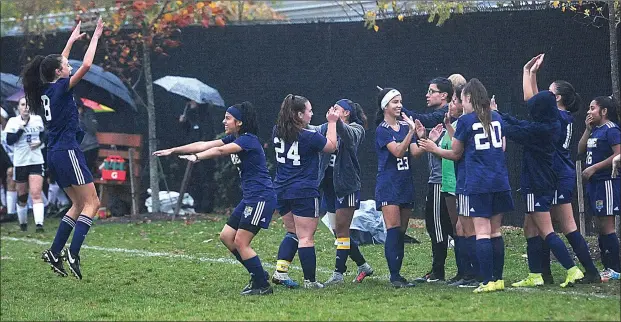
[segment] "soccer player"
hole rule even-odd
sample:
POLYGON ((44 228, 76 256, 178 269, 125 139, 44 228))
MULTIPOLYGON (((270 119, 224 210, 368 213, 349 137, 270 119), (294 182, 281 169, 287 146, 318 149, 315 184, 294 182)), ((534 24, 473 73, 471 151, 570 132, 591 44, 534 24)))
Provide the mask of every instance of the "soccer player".
POLYGON ((420 138, 425 137, 425 129, 417 119, 416 123, 402 112, 402 95, 397 89, 385 88, 378 93, 378 105, 375 149, 378 156, 378 168, 375 192, 376 208, 382 212, 387 231, 386 240, 384 246, 385 255, 390 273, 390 281, 393 287, 398 288, 414 287, 416 285, 400 275, 404 254, 404 237, 412 211, 414 199, 414 187, 410 163, 410 155, 415 157, 420 156, 423 152, 416 144, 416 135, 420 138))
POLYGON ((313 115, 312 106, 309 100, 301 96, 289 94, 284 99, 278 116, 277 123, 273 130, 272 139, 275 147, 277 166, 274 184, 277 195, 279 212, 283 217, 287 231, 278 252, 277 269, 272 277, 272 281, 277 284, 282 284, 288 287, 297 287, 297 283, 293 282, 288 275, 288 266, 295 254, 296 245, 303 271, 305 288, 321 288, 325 286, 316 280, 316 256, 314 244, 314 235, 319 219, 319 152, 333 154, 337 148, 336 124, 340 117, 340 112, 333 107, 327 113, 328 124, 325 136, 316 131, 307 129, 313 115))
POLYGON ((44 205, 42 195, 42 190, 45 173, 44 159, 41 151, 44 140, 44 123, 40 116, 35 114, 31 115, 29 107, 26 103, 26 97, 19 99, 18 105, 19 115, 9 119, 5 130, 7 133, 7 144, 13 147, 14 180, 16 183, 16 190, 18 194, 17 213, 21 231, 27 231, 28 196, 30 195, 32 199, 34 220, 36 225, 36 232, 40 233, 44 231, 43 225, 44 221, 44 205))
POLYGON ((226 136, 221 139, 209 141, 201 141, 178 147, 157 151, 153 155, 164 156, 174 153, 183 154, 178 157, 192 162, 219 157, 230 156, 233 163, 238 169, 241 180, 243 199, 234 210, 220 234, 220 240, 248 271, 251 277, 250 282, 242 291, 241 295, 259 295, 272 294, 273 290, 268 281, 268 274, 263 268, 257 253, 251 248, 250 244, 260 229, 267 229, 276 206, 276 197, 266 163, 265 153, 257 136, 258 130, 258 123, 255 109, 249 101, 229 107, 222 122, 224 126, 226 136))
MULTIPOLYGON (((558 109, 561 135, 557 137, 554 143, 556 149, 552 165, 557 177, 557 186, 550 211, 551 217, 561 224, 561 229, 586 271, 581 283, 596 283, 601 282, 600 275, 590 255, 588 245, 578 229, 574 219, 571 202, 576 184, 576 176, 574 164, 570 155, 570 150, 572 138, 573 120, 572 114, 579 110, 581 102, 580 97, 570 83, 562 80, 558 80, 549 85, 549 90, 554 94, 558 109)), ((526 287, 538 286, 545 284, 554 284, 550 266, 550 250, 539 235, 537 228, 530 216, 525 216, 524 233, 527 240, 527 250, 530 272, 527 278, 516 283, 515 286, 526 287)), ((540 65, 532 60, 524 66, 523 72, 530 77, 526 79, 533 91, 527 91, 526 100, 538 92, 536 78, 536 74, 540 65)))
MULTIPOLYGON (((349 256, 355 261, 358 267, 358 272, 354 282, 362 282, 365 277, 373 275, 373 270, 362 255, 357 244, 350 240, 350 227, 355 210, 360 206, 361 171, 357 156, 358 148, 364 139, 367 125, 367 118, 361 106, 348 99, 341 99, 332 107, 341 115, 336 124, 338 146, 336 152, 329 154, 322 154, 319 165, 319 179, 322 196, 322 208, 326 210, 328 216, 335 216, 336 252, 335 270, 332 275, 324 284, 326 285, 344 283, 343 275, 346 270, 346 262, 349 256)), ((316 128, 319 132, 326 136, 328 124, 326 123, 316 128)))
POLYGON ((579 154, 586 153, 586 167, 581 174, 587 185, 586 189, 589 205, 599 224, 599 246, 601 253, 601 260, 605 269, 601 274, 603 280, 618 279, 621 271, 619 253, 619 241, 615 231, 615 216, 619 216, 621 188, 621 178, 611 175, 613 159, 619 157, 621 140, 617 113, 618 103, 610 96, 599 96, 591 101, 586 119, 586 128, 579 142, 578 149, 579 154))
POLYGON ((51 248, 43 252, 42 257, 52 268, 57 273, 62 276, 67 275, 60 258, 65 259, 69 265, 70 270, 76 278, 81 279, 80 260, 79 252, 91 225, 100 203, 93 182, 92 175, 87 166, 83 154, 78 147, 83 133, 78 126, 78 112, 73 97, 73 89, 89 70, 95 54, 98 42, 103 30, 103 22, 99 19, 80 68, 72 75, 70 66, 67 59, 74 41, 86 35, 80 33, 81 22, 74 29, 61 55, 36 56, 23 70, 22 77, 27 103, 32 114, 40 115, 44 113, 48 132, 47 149, 47 162, 49 169, 72 201, 73 205, 62 219, 51 248), (64 256, 61 257, 61 251, 75 226, 75 231, 69 248, 64 250, 64 256))
POLYGON ((1 111, 2 121, 0 125, 0 143, 3 149, 1 159, 2 157, 2 164, 0 178, 3 178, 4 189, 6 194, 6 199, 2 199, 3 203, 6 207, 8 218, 14 218, 16 214, 17 198, 17 194, 15 182, 13 179, 13 172, 14 168, 13 163, 13 147, 7 144, 6 137, 7 139, 7 134, 4 130, 9 118, 9 114, 2 107, 1 111))
POLYGON ((464 113, 459 119, 452 142, 451 150, 440 149, 432 140, 422 140, 420 144, 422 148, 443 158, 454 160, 463 159, 464 164, 463 169, 458 169, 458 176, 465 171, 463 196, 460 205, 462 215, 472 217, 476 235, 476 253, 478 258, 482 283, 475 289, 473 293, 491 292, 505 289, 502 277, 504 262, 504 244, 500 230, 502 217, 502 213, 513 210, 513 205, 504 155, 503 124, 499 114, 491 110, 487 91, 481 82, 473 77, 464 88, 461 95, 464 113))

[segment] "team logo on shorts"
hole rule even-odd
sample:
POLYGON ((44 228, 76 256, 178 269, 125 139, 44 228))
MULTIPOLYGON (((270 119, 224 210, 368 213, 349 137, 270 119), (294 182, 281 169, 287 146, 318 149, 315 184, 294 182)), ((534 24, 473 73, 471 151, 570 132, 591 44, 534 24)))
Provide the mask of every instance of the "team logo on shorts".
POLYGON ((599 211, 601 211, 603 208, 604 207, 603 200, 597 200, 595 204, 596 205, 596 209, 599 211))
POLYGON ((337 197, 337 199, 339 203, 343 203, 344 197, 337 197))
POLYGON ((247 218, 252 214, 253 208, 249 206, 246 206, 244 210, 244 217, 247 218))

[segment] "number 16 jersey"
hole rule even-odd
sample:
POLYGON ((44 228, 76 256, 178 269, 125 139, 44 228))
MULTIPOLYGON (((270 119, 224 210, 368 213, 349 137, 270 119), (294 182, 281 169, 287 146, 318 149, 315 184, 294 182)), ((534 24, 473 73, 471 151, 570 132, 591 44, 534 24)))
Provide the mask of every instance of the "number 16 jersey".
MULTIPOLYGON (((376 128, 376 139, 375 146, 378 159, 378 170, 376 180, 375 196, 377 209, 384 205, 397 205, 410 204, 414 202, 414 186, 410 163, 410 151, 408 146, 403 157, 399 158, 395 157, 388 149, 387 145, 392 142, 399 143, 403 141, 409 132, 409 128, 406 122, 399 121, 399 130, 395 131, 388 123, 383 122, 376 128)), ((414 142, 414 136, 412 140, 414 142)))

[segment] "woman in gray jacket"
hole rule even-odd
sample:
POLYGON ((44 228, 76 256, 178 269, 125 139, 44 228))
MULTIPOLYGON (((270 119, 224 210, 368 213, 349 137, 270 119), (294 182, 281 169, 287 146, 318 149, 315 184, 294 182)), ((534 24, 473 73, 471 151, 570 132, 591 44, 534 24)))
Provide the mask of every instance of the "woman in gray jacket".
MULTIPOLYGON (((334 108, 340 112, 341 117, 337 124, 337 134, 338 138, 337 151, 331 154, 322 154, 320 161, 319 181, 322 194, 322 208, 327 211, 327 215, 335 218, 336 247, 337 245, 335 270, 332 276, 325 284, 339 284, 344 281, 343 276, 346 270, 346 263, 348 256, 358 264, 358 273, 354 281, 359 283, 367 276, 373 275, 373 271, 361 253, 356 243, 350 240, 350 233, 349 229, 352 222, 354 211, 360 207, 361 172, 357 154, 358 148, 365 136, 365 130, 367 126, 367 118, 361 106, 348 99, 341 99, 335 103, 334 108)), ((327 130, 327 123, 318 126, 317 130, 325 135, 327 130)))

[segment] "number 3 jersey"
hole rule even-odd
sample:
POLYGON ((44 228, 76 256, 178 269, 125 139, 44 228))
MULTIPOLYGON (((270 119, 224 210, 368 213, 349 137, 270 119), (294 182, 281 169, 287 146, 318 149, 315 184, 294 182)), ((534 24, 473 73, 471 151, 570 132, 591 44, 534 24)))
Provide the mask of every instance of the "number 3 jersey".
POLYGON ((403 141, 409 132, 409 128, 406 122, 399 121, 399 130, 395 131, 388 123, 382 122, 376 129, 376 138, 375 147, 378 158, 378 170, 376 180, 375 196, 377 208, 381 207, 384 202, 393 205, 406 204, 414 202, 414 184, 410 164, 410 160, 411 154, 408 146, 403 157, 397 158, 389 151, 387 145, 392 142, 399 143, 403 141))
MULTIPOLYGON (((24 125, 24 132, 12 146, 13 150, 13 162, 14 166, 19 167, 23 166, 43 164, 44 160, 41 151, 42 145, 41 145, 35 149, 31 149, 30 143, 40 143, 40 137, 44 130, 44 125, 40 116, 35 115, 31 115, 28 123, 24 125)), ((5 129, 6 133, 18 133, 23 122, 21 116, 17 116, 9 119, 5 129)))
MULTIPOLYGON (((464 144, 464 151, 462 157, 463 166, 459 172, 465 171, 465 179, 463 193, 465 195, 509 191, 510 187, 503 148, 503 124, 501 116, 497 113, 493 111, 491 114, 491 129, 486 133, 483 126, 475 112, 462 115, 457 123, 457 127, 453 138, 460 141, 464 144)), ((464 175, 460 173, 457 175, 464 175)))
POLYGON ((69 88, 69 78, 59 78, 56 82, 48 84, 42 96, 42 102, 45 113, 46 124, 48 131, 48 150, 51 151, 79 149, 78 135, 83 137, 83 132, 79 126, 79 119, 77 107, 74 101, 73 90, 69 88))
POLYGON ((274 127, 272 137, 276 154, 277 169, 274 184, 278 199, 282 200, 319 197, 319 154, 326 145, 327 139, 319 132, 312 130, 304 129, 299 132, 297 141, 290 143, 286 143, 283 139, 278 137, 276 127, 274 127))
MULTIPOLYGON (((621 132, 618 125, 610 121, 602 125, 593 128, 588 140, 587 143, 586 166, 588 167, 605 160, 610 157, 613 153, 612 147, 621 143, 621 132)), ((591 182, 599 180, 610 180, 612 171, 610 166, 600 170, 591 176, 589 181, 591 182)))

